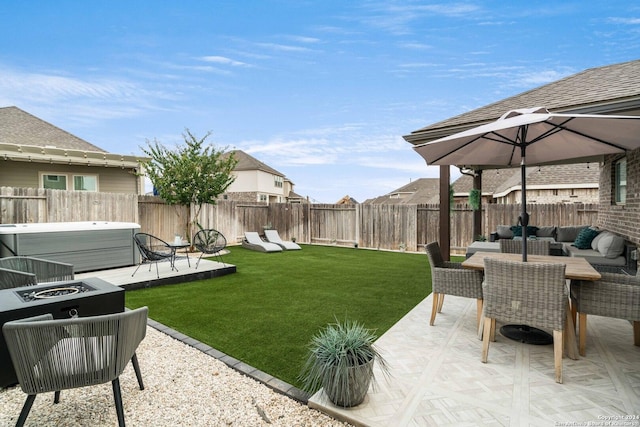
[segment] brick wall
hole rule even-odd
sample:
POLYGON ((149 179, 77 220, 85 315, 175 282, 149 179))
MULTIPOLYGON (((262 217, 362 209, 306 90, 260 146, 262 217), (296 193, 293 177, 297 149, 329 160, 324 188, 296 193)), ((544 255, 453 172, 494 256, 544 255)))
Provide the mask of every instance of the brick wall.
POLYGON ((599 199, 600 208, 597 222, 600 227, 621 235, 640 246, 640 149, 627 154, 627 192, 625 205, 616 205, 614 196, 615 164, 622 156, 609 156, 601 168, 599 199))
POLYGON ((221 200, 225 200, 241 202, 250 203, 256 203, 258 200, 258 196, 257 192, 229 192, 225 193, 218 198, 221 200), (226 198, 223 197, 226 196, 226 198))

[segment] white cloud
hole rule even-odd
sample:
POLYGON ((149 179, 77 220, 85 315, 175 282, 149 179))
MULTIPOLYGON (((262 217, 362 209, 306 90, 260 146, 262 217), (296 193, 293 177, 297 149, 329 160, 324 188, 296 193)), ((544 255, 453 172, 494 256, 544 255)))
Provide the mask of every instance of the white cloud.
POLYGON ((18 93, 24 96, 46 100, 73 98, 77 97, 90 98, 112 99, 132 96, 136 91, 135 86, 128 82, 109 79, 97 79, 93 81, 51 74, 31 73, 20 73, 4 69, 0 74, 0 89, 5 95, 9 93, 18 93))
POLYGON ((614 17, 609 19, 610 22, 618 24, 633 25, 639 25, 640 23, 640 18, 624 17, 614 17))
POLYGON ((228 65, 236 67, 248 67, 249 64, 239 61, 234 60, 226 57, 220 56, 205 56, 198 58, 201 60, 207 62, 225 65, 228 65))
POLYGON ((288 38, 292 40, 297 42, 309 44, 313 44, 320 43, 321 41, 322 40, 314 37, 302 36, 289 36, 288 38))
POLYGON ((77 77, 60 73, 24 72, 4 67, 0 69, 0 102, 4 105, 13 105, 37 115, 45 113, 50 120, 59 117, 85 125, 112 119, 129 118, 155 111, 166 110, 161 104, 165 101, 175 99, 176 95, 161 91, 149 89, 137 83, 128 80, 109 77, 77 77))
POLYGON ((264 48, 276 51, 293 52, 308 52, 312 50, 306 47, 287 45, 283 44, 271 43, 257 43, 258 46, 264 48))

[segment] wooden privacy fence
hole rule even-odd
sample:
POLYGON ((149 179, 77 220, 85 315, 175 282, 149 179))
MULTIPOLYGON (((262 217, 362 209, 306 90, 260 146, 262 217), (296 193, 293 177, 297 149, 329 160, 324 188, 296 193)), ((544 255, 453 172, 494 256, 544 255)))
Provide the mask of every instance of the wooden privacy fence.
POLYGON ((115 221, 139 223, 138 212, 138 196, 133 194, 109 193, 101 193, 28 188, 0 187, 0 224, 19 223, 69 222, 80 221, 115 221))
MULTIPOLYGON (((367 205, 299 204, 255 204, 223 200, 214 205, 204 205, 196 218, 202 228, 216 228, 226 236, 229 244, 240 243, 245 231, 262 231, 266 228, 276 229, 284 240, 294 239, 301 243, 315 243, 392 250, 418 251, 425 244, 439 239, 439 204, 407 205, 367 205)), ((187 237, 196 231, 186 232, 186 227, 190 213, 186 207, 166 205, 160 198, 154 196, 0 187, 0 223, 60 222, 75 221, 105 221, 134 222, 141 225, 141 230, 167 240, 172 240, 176 234, 187 237)), ((532 226, 598 224, 598 204, 535 204, 527 206, 532 226)), ((472 229, 473 212, 467 204, 454 206, 451 213, 451 252, 461 253, 475 238, 472 229)), ((483 205, 482 217, 483 229, 481 235, 487 239, 499 224, 515 225, 520 214, 520 205, 494 205, 483 205)))

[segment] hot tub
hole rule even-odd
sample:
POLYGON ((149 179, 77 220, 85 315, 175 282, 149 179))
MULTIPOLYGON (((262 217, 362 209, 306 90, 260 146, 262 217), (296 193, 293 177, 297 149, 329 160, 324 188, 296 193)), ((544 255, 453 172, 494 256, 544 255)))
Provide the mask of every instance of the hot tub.
POLYGON ((133 241, 133 235, 140 231, 140 225, 135 223, 115 222, 88 222, 37 223, 23 224, 0 224, 0 257, 19 255, 29 256, 67 263, 74 265, 74 273, 135 265, 139 260, 139 254, 133 241))

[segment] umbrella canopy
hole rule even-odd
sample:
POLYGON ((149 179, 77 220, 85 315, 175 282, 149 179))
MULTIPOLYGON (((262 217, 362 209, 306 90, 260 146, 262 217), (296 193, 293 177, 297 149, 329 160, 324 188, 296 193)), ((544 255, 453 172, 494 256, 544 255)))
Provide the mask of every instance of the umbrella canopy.
POLYGON ((640 148, 640 116, 621 116, 553 113, 541 107, 509 111, 494 122, 413 147, 430 165, 452 165, 475 170, 490 169, 521 166, 522 194, 522 213, 520 219, 523 229, 523 261, 526 261, 526 227, 528 223, 528 215, 526 211, 526 165, 537 165, 599 161, 606 155, 620 153, 640 148))

